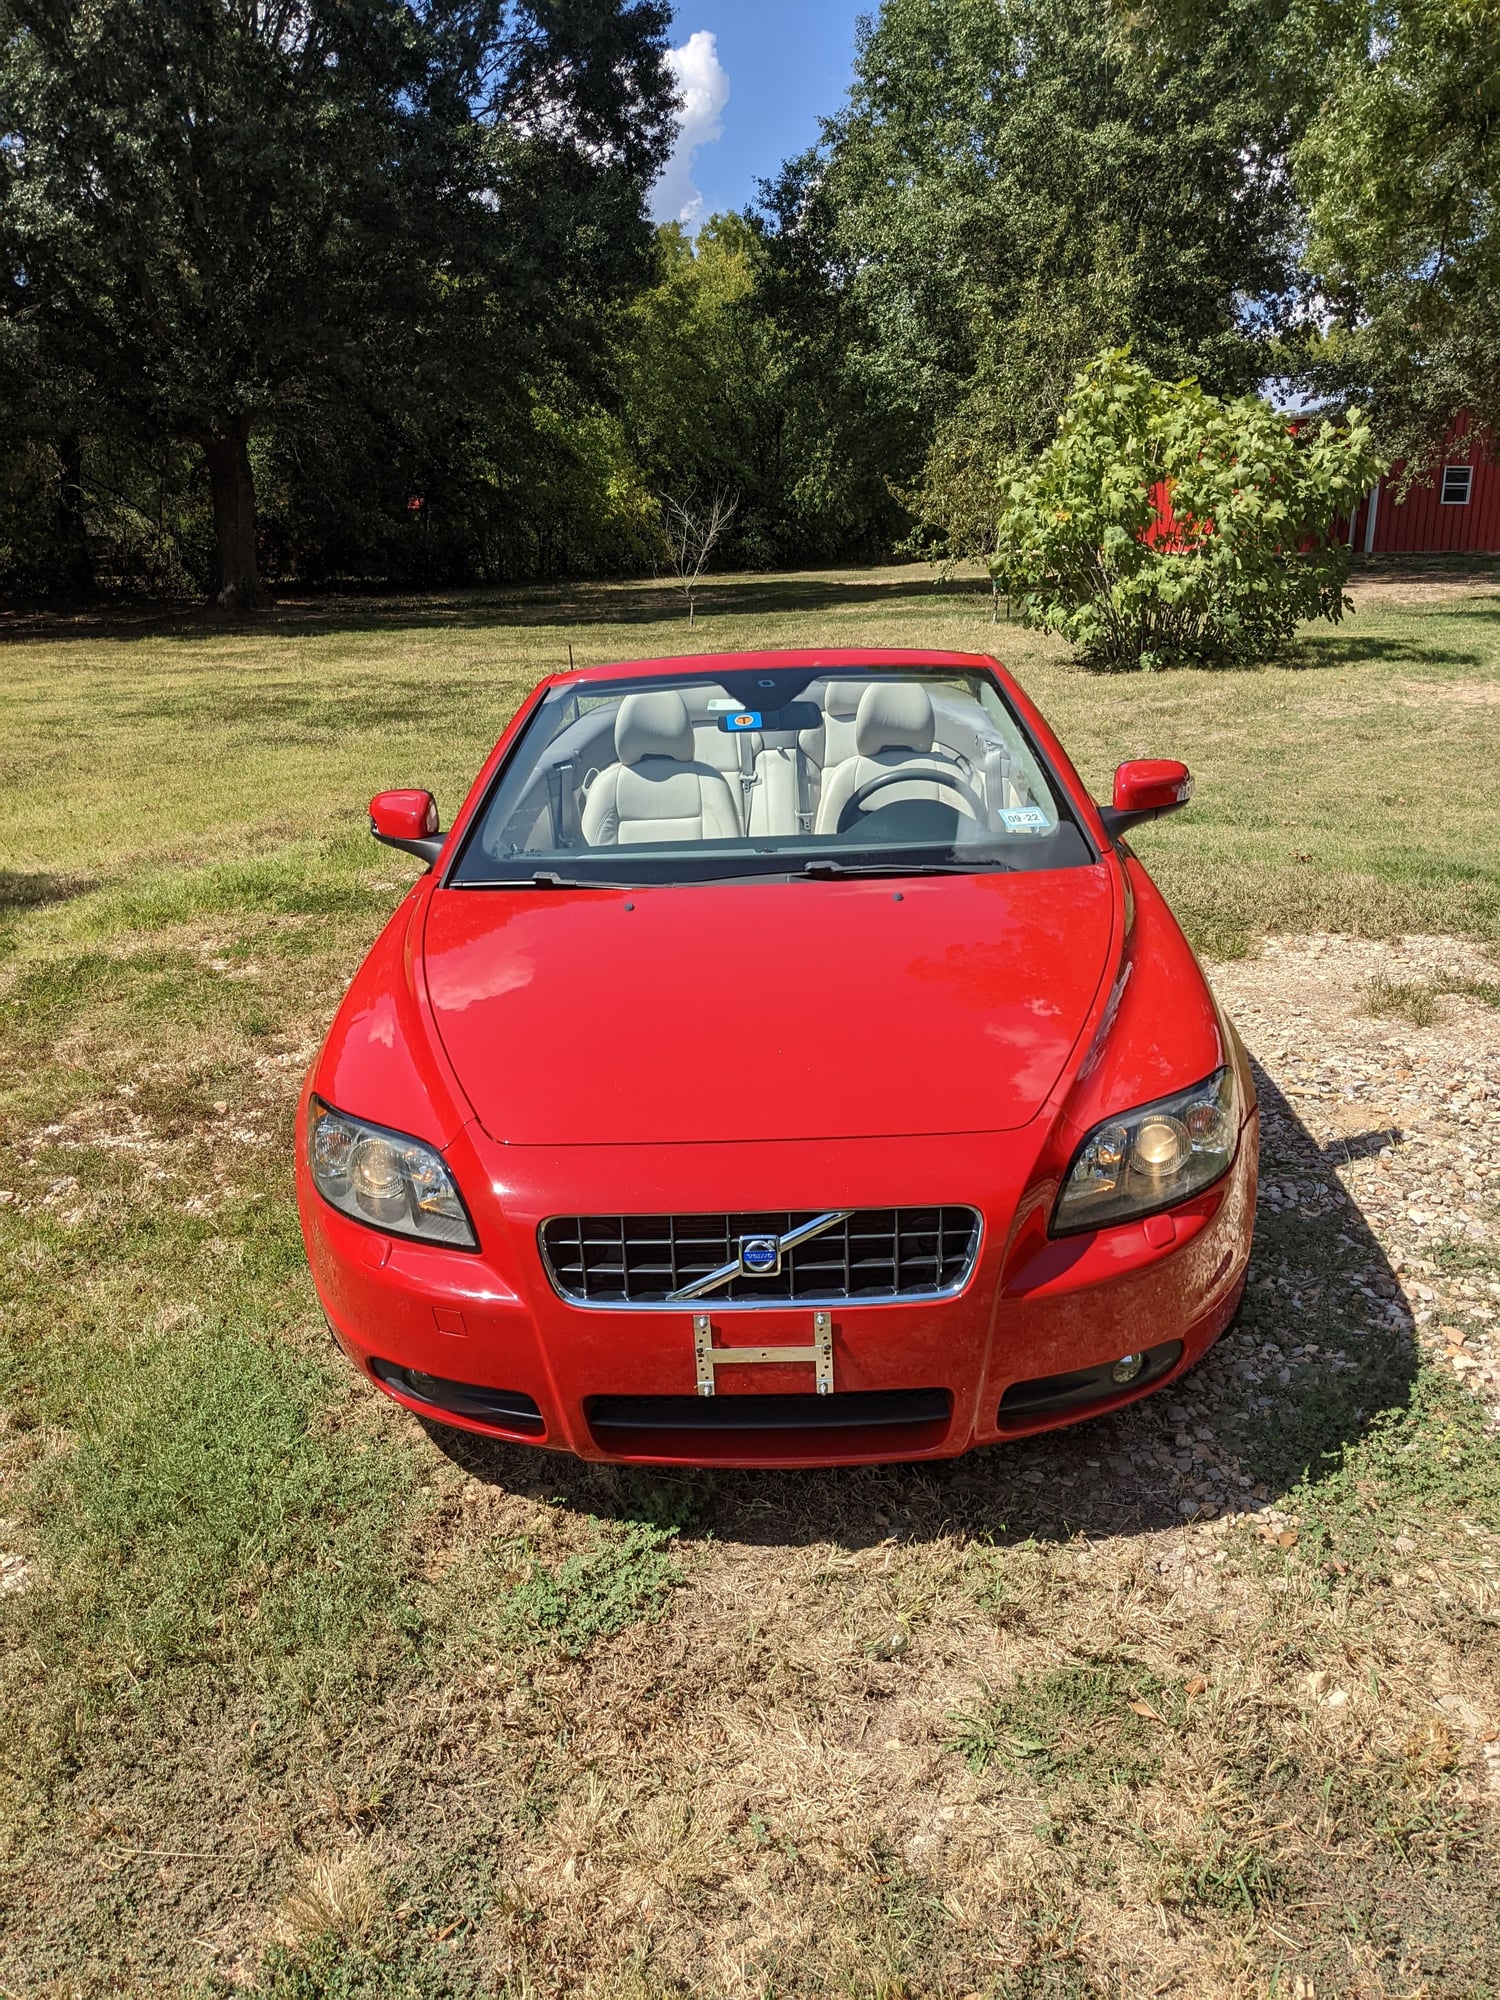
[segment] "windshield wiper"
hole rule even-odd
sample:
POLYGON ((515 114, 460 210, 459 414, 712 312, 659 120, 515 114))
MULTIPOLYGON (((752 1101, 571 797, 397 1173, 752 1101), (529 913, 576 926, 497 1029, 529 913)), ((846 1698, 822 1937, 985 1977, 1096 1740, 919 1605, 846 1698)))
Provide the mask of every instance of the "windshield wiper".
POLYGON ((602 889, 635 890, 646 885, 609 878, 577 878, 560 874, 554 871, 542 870, 528 876, 461 881, 454 883, 453 887, 488 889, 534 888, 547 889, 602 889))
POLYGON ((852 877, 895 877, 956 874, 969 875, 990 872, 1014 872, 1012 865, 1001 861, 990 860, 983 863, 898 861, 847 864, 834 859, 807 861, 801 872, 803 876, 814 879, 852 877))

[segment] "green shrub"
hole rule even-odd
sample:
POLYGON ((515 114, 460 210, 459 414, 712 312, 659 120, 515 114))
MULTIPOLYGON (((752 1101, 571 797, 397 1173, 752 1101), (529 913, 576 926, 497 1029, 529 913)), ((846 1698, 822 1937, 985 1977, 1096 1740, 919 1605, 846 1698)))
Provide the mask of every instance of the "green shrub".
POLYGON ((1100 355, 1077 379, 1055 440, 1034 461, 1005 468, 993 576, 1024 622, 1066 637, 1089 667, 1109 671, 1246 663, 1278 651, 1302 619, 1342 617, 1349 550, 1329 529, 1355 506, 1381 470, 1358 410, 1343 428, 1326 421, 1294 437, 1284 418, 1255 396, 1221 402, 1193 382, 1163 383, 1117 349, 1100 355), (1157 501, 1169 493, 1172 520, 1164 527, 1157 501))

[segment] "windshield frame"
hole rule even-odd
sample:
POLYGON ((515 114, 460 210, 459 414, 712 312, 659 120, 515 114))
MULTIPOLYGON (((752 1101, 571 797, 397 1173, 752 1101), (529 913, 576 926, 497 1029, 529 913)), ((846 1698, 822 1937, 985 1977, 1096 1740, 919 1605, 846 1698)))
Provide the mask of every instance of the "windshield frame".
MULTIPOLYGON (((560 678, 539 690, 519 731, 465 819, 462 836, 441 870, 438 888, 461 890, 517 889, 545 893, 557 885, 532 878, 557 874, 558 855, 539 853, 535 869, 518 857, 515 876, 462 879, 462 869, 482 837, 498 792, 523 757, 554 694, 570 693, 582 700, 656 689, 722 686, 741 676, 765 687, 768 670, 775 671, 782 697, 795 700, 810 683, 833 678, 930 682, 942 687, 970 677, 987 683, 1051 793, 1058 823, 1048 841, 1071 827, 1086 849, 1086 860, 1064 866, 1097 865, 1104 853, 1055 761, 1019 713, 996 663, 969 656, 949 662, 884 655, 877 660, 775 665, 762 656, 746 655, 737 675, 737 655, 730 654, 676 673, 670 660, 630 662, 633 671, 560 678)), ((665 861, 634 846, 568 851, 568 873, 588 871, 602 863, 599 874, 581 887, 618 890, 818 880, 836 882, 928 873, 953 877, 1050 871, 1044 867, 1017 869, 988 849, 879 841, 843 850, 844 870, 801 865, 841 859, 827 837, 815 835, 777 836, 777 844, 756 850, 744 839, 700 842, 671 853, 671 875, 652 880, 652 869, 665 861)))

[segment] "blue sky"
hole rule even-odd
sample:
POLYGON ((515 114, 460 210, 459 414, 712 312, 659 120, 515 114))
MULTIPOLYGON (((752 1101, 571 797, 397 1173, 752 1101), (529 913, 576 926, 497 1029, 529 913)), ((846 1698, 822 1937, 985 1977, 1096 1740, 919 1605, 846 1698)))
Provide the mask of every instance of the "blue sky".
POLYGON ((654 194, 657 219, 681 218, 691 224, 721 210, 741 208, 754 199, 757 179, 773 177, 784 159, 804 149, 818 138, 818 118, 839 108, 850 78, 856 18, 875 9, 876 0, 684 0, 677 6, 672 36, 679 87, 687 105, 673 159, 654 194))

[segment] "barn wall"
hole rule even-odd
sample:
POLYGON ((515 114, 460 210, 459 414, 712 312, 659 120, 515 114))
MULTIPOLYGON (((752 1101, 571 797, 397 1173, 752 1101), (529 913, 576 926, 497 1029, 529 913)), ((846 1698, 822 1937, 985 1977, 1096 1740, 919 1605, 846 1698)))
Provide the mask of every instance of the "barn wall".
MULTIPOLYGON (((1414 483, 1403 502, 1396 501, 1403 467, 1398 463, 1381 483, 1372 548, 1375 553, 1425 554, 1464 551, 1500 553, 1500 466, 1491 459, 1486 437, 1477 437, 1467 458, 1452 448, 1468 427, 1461 418, 1454 428, 1444 462, 1472 464, 1471 500, 1465 507, 1441 504, 1441 467, 1427 480, 1414 483)), ((1357 512, 1352 546, 1357 550, 1365 549, 1370 504, 1367 499, 1357 512)))

